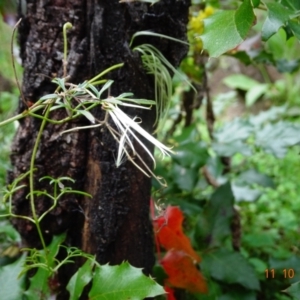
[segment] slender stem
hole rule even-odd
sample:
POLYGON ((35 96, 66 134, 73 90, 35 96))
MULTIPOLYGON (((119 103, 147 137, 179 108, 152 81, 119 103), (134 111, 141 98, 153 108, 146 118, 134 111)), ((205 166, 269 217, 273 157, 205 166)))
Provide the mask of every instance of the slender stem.
POLYGON ((31 157, 29 174, 29 178, 30 200, 30 204, 32 212, 32 214, 38 233, 43 249, 44 249, 46 261, 48 262, 48 258, 46 245, 44 239, 39 221, 39 219, 37 215, 34 200, 34 168, 35 160, 39 144, 40 144, 41 138, 45 127, 47 123, 47 119, 49 115, 52 104, 49 104, 49 105, 46 110, 45 117, 42 121, 38 134, 36 139, 31 157))
POLYGON ((125 64, 123 63, 119 63, 121 64, 117 64, 105 70, 93 78, 88 81, 88 83, 93 83, 101 77, 111 71, 115 69, 120 68, 125 64))
POLYGON ((27 108, 28 106, 25 99, 23 94, 21 88, 17 75, 15 64, 14 56, 13 51, 13 44, 15 32, 19 24, 21 23, 22 19, 19 19, 19 20, 15 25, 13 29, 12 37, 11 42, 11 56, 13 69, 15 78, 17 85, 18 88, 21 96, 21 98, 24 104, 25 104, 27 108))

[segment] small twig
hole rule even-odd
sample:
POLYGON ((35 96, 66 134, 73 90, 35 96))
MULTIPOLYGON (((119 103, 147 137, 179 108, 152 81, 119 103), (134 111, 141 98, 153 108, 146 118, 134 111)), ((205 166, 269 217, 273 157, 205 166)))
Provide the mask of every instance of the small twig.
POLYGON ((19 24, 21 23, 22 19, 21 17, 15 25, 13 29, 12 37, 11 42, 11 54, 13 69, 15 78, 17 85, 18 88, 21 96, 21 98, 23 102, 26 106, 27 107, 29 107, 25 99, 23 92, 22 92, 20 84, 18 79, 16 70, 14 57, 13 52, 13 44, 15 32, 19 24))
POLYGON ((215 188, 219 187, 220 186, 216 179, 212 176, 208 170, 207 166, 204 166, 201 171, 202 171, 202 173, 205 178, 205 179, 209 185, 210 185, 215 188))

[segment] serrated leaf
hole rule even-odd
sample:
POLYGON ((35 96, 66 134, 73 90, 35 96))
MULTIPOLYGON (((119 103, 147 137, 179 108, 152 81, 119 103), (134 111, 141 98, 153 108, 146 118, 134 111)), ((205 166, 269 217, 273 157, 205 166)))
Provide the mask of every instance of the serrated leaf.
POLYGON ((290 295, 291 296, 295 297, 295 299, 300 299, 300 281, 299 281, 295 283, 294 283, 286 289, 282 291, 290 295))
POLYGON ((283 27, 290 18, 290 17, 293 12, 285 7, 278 3, 267 3, 266 5, 268 9, 268 15, 266 20, 263 25, 262 30, 262 39, 265 41, 269 39, 272 36, 282 27, 283 27))
POLYGON ((13 263, 0 268, 0 277, 1 295, 1 299, 10 300, 22 299, 23 291, 25 287, 25 275, 20 278, 18 278, 18 277, 23 268, 23 267, 25 260, 26 255, 22 255, 18 260, 13 263))
POLYGON ((201 266, 204 273, 208 272, 211 276, 213 278, 220 281, 231 284, 239 284, 246 288, 250 290, 260 290, 259 280, 257 278, 255 272, 253 268, 249 263, 240 253, 236 252, 232 252, 226 249, 218 249, 218 250, 209 252, 209 253, 203 255, 203 260, 201 266))
POLYGON ((249 31, 254 24, 255 16, 253 12, 253 8, 250 0, 245 0, 242 4, 236 11, 232 10, 228 11, 220 11, 215 13, 209 17, 204 20, 204 32, 200 37, 203 42, 203 48, 206 49, 211 57, 217 57, 226 52, 234 48, 242 42, 246 37, 249 31))
POLYGON ((68 300, 78 300, 80 297, 84 288, 91 280, 93 276, 92 271, 94 263, 92 260, 87 260, 83 266, 78 269, 78 270, 72 277, 68 283, 66 289, 69 291, 70 295, 70 299, 68 300))
POLYGON ((159 285, 151 278, 146 276, 142 273, 142 269, 133 267, 127 262, 123 262, 121 265, 115 266, 104 265, 96 268, 91 289, 89 293, 89 300, 125 300, 129 299, 136 300, 141 300, 147 297, 154 297, 160 295, 165 294, 163 287, 159 285))
POLYGON ((300 129, 299 125, 294 123, 286 122, 281 121, 275 124, 268 124, 258 131, 256 133, 256 142, 255 142, 257 146, 263 148, 266 152, 274 155, 279 158, 284 157, 289 147, 293 146, 300 142, 300 138, 299 133, 300 129))
POLYGON ((240 119, 236 119, 226 123, 223 127, 219 129, 214 132, 214 141, 212 144, 214 151, 221 156, 231 156, 237 153, 241 153, 247 156, 252 153, 250 148, 245 142, 252 132, 253 131, 253 127, 248 121, 240 119))

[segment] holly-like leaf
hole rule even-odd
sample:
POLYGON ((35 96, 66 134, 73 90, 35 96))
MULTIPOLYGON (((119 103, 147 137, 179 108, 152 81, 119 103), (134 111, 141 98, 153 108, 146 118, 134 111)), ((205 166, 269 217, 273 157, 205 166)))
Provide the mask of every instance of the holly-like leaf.
POLYGON ((92 260, 87 260, 84 265, 80 268, 78 270, 72 277, 69 282, 67 286, 67 289, 70 293, 70 299, 68 300, 75 300, 79 299, 85 286, 90 282, 93 276, 92 271, 94 263, 92 260))
POLYGON ((249 31, 254 24, 255 18, 252 5, 250 0, 245 0, 239 8, 235 12, 234 10, 222 11, 217 12, 212 15, 204 20, 204 32, 200 37, 203 42, 203 48, 206 49, 211 57, 217 57, 226 52, 233 49, 241 43, 246 37, 249 31))
POLYGON ((23 292, 25 285, 25 276, 18 277, 22 270, 24 264, 25 258, 25 254, 18 259, 18 260, 13 263, 0 268, 0 278, 1 294, 0 299, 11 300, 22 299, 23 292))
POLYGON ((89 300, 125 300, 130 299, 141 300, 148 297, 154 297, 160 295, 165 294, 163 287, 159 285, 151 278, 146 276, 142 273, 142 269, 133 267, 128 262, 124 262, 120 265, 114 266, 104 265, 96 268, 93 279, 92 287, 89 293, 89 300))
POLYGON ((266 4, 268 9, 268 15, 266 20, 262 28, 262 38, 265 42, 267 40, 276 33, 279 29, 285 25, 290 18, 290 17, 293 13, 293 11, 278 3, 274 2, 275 3, 268 3, 266 4))
POLYGON ((179 207, 173 206, 168 206, 166 210, 164 215, 154 220, 154 225, 156 234, 159 244, 167 250, 175 249, 184 251, 184 252, 192 257, 195 261, 200 262, 200 258, 196 252, 192 249, 191 243, 188 237, 183 233, 182 224, 184 218, 182 213, 179 207))
POLYGON ((181 288, 185 289, 193 293, 207 293, 207 286, 205 281, 202 275, 193 263, 193 259, 183 251, 179 251, 172 249, 174 250, 169 250, 165 256, 161 261, 161 263, 165 270, 168 275, 166 282, 174 287, 181 288))
POLYGON ((294 283, 286 289, 282 291, 288 294, 293 297, 295 297, 295 299, 300 299, 299 297, 300 293, 300 281, 299 281, 295 283, 294 283))
POLYGON ((225 249, 219 249, 219 250, 208 252, 203 258, 203 262, 201 265, 204 273, 208 272, 214 279, 225 282, 231 284, 235 283, 239 284, 248 289, 253 290, 260 290, 260 285, 254 270, 248 262, 240 253, 236 252, 231 252, 225 249))

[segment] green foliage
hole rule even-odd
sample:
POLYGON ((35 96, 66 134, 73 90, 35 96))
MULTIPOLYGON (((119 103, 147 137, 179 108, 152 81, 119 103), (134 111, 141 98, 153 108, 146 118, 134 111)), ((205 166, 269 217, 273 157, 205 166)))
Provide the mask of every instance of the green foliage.
POLYGON ((204 49, 206 49, 211 57, 217 57, 222 54, 234 48, 242 42, 246 37, 250 29, 253 25, 255 18, 252 8, 251 0, 245 0, 242 4, 236 11, 232 10, 225 11, 221 11, 214 14, 210 17, 204 20, 204 31, 201 37, 203 44, 204 49))
POLYGON ((147 297, 154 297, 165 293, 163 288, 156 283, 153 279, 143 275, 142 270, 131 266, 127 262, 123 262, 120 266, 113 266, 103 265, 95 270, 93 285, 89 293, 90 299, 100 299, 125 300, 129 298, 136 299, 143 299, 147 297))
POLYGON ((212 195, 210 201, 204 206, 203 211, 198 217, 195 229, 194 241, 195 239, 201 247, 205 248, 212 248, 221 246, 224 241, 230 234, 230 230, 231 220, 234 213, 233 210, 233 205, 234 197, 229 183, 227 183, 219 187, 218 187, 212 195))
POLYGON ((23 266, 25 259, 25 255, 22 255, 20 258, 13 263, 0 268, 1 295, 1 298, 4 299, 11 300, 22 299, 23 291, 25 287, 26 282, 25 281, 25 276, 19 276, 23 268, 23 266))
POLYGON ((95 264, 95 261, 91 260, 87 260, 83 265, 83 266, 79 268, 77 272, 73 275, 69 282, 67 286, 67 290, 69 291, 70 295, 70 300, 75 300, 79 299, 85 286, 91 281, 93 277, 92 270, 95 264))
POLYGON ((252 290, 260 290, 259 282, 254 271, 254 270, 247 260, 239 253, 233 252, 223 249, 218 250, 209 252, 203 256, 203 261, 201 265, 205 274, 206 271, 213 278, 217 280, 225 282, 230 284, 237 283, 247 289, 252 290))
POLYGON ((289 37, 294 35, 296 38, 300 39, 299 9, 298 7, 300 3, 292 1, 281 1, 280 3, 273 1, 268 2, 264 4, 257 1, 246 0, 235 10, 221 10, 204 20, 204 31, 200 36, 203 42, 203 48, 206 49, 211 57, 217 57, 238 46, 247 36, 255 23, 256 16, 253 7, 263 8, 267 10, 267 15, 262 28, 262 39, 265 41, 277 33, 280 28, 284 28, 289 35, 289 37))
POLYGON ((290 295, 294 297, 296 298, 294 299, 300 299, 300 282, 299 282, 292 284, 290 287, 283 291, 290 295))

